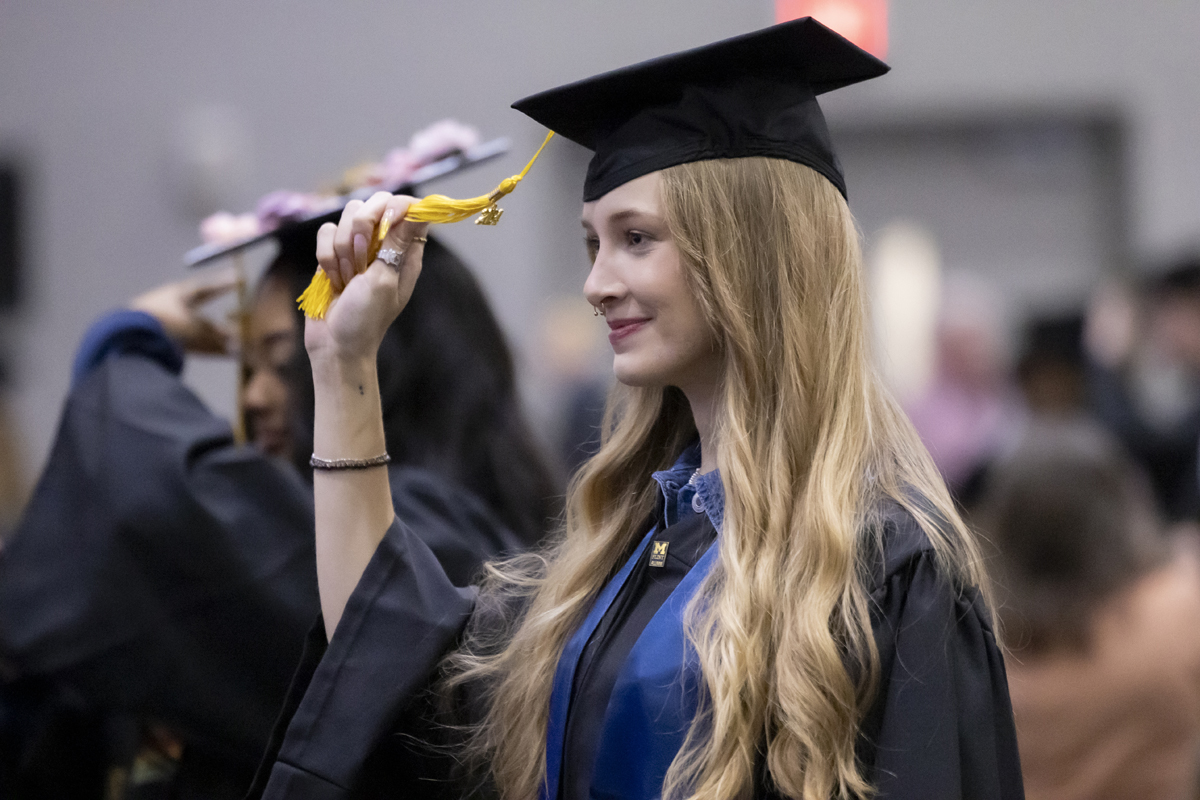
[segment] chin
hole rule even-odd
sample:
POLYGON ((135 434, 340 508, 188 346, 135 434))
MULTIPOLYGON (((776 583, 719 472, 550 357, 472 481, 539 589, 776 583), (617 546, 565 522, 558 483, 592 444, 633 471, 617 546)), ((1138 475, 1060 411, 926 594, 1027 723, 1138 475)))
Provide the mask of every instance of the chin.
POLYGON ((617 355, 614 359, 613 369, 616 380, 624 385, 642 388, 649 388, 667 386, 670 382, 666 377, 663 370, 656 368, 624 355, 617 355))
POLYGON ((253 443, 259 450, 272 457, 290 461, 292 457, 292 448, 289 442, 283 442, 279 438, 269 437, 256 437, 253 443))

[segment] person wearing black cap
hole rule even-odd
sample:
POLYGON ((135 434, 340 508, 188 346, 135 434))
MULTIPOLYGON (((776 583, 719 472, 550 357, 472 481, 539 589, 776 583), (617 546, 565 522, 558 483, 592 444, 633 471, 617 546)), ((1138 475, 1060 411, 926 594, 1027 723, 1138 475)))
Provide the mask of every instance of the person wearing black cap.
MULTIPOLYGON (((272 233, 280 249, 254 296, 246 358, 245 406, 250 447, 235 445, 229 422, 208 410, 179 379, 185 351, 221 351, 226 334, 197 311, 199 303, 233 286, 230 274, 160 287, 101 319, 85 337, 51 457, 17 532, 0 554, 0 680, 16 679, 3 690, 21 711, 21 754, 11 773, 13 797, 98 797, 123 781, 129 797, 143 797, 151 784, 174 797, 240 798, 247 789, 319 606, 315 568, 311 475, 312 385, 295 299, 316 268, 314 250, 319 220, 284 224, 272 233)), ((410 313, 389 328, 379 353, 393 499, 398 513, 420 521, 421 536, 453 583, 468 584, 486 560, 529 547, 541 539, 555 510, 557 489, 526 426, 516 393, 514 364, 501 330, 471 270, 450 249, 431 239, 427 280, 413 297, 410 313)))
POLYGON ((595 151, 584 189, 583 225, 592 266, 583 291, 608 322, 618 382, 600 452, 584 465, 571 486, 563 536, 544 556, 493 568, 482 588, 453 588, 417 539, 418 524, 394 515, 381 470, 337 471, 336 458, 373 462, 385 448, 374 376, 374 348, 419 281, 424 224, 403 220, 412 199, 379 194, 320 231, 317 260, 343 291, 323 319, 306 322, 315 381, 314 457, 334 468, 315 475, 319 577, 328 644, 322 660, 295 687, 252 797, 475 796, 553 800, 593 798, 1021 798, 1022 787, 1011 711, 981 556, 914 432, 870 366, 861 256, 841 174, 815 95, 884 73, 886 66, 811 19, 803 19, 565 86, 518 102, 515 108, 595 151), (381 223, 389 228, 381 258, 370 262, 365 244, 381 223))

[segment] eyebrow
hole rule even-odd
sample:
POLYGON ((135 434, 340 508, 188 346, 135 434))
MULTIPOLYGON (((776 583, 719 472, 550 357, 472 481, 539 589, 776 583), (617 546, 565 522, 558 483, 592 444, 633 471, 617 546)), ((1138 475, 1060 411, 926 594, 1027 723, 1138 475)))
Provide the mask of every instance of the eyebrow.
POLYGON ((265 345, 272 345, 282 341, 287 341, 291 339, 294 334, 290 331, 284 331, 275 331, 265 334, 260 341, 265 345))
MULTIPOLYGON (((648 210, 633 208, 629 208, 604 217, 606 221, 611 223, 620 222, 632 217, 644 216, 656 219, 661 219, 658 215, 648 210)), ((590 228, 591 224, 588 220, 584 219, 580 224, 585 228, 590 228)))

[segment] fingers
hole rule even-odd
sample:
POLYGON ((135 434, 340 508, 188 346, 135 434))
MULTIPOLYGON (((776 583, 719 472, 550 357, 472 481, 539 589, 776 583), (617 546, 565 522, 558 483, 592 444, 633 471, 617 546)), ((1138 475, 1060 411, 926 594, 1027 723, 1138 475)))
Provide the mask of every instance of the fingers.
POLYGON ((348 284, 358 271, 354 250, 354 240, 355 236, 354 225, 355 216, 364 203, 360 200, 352 200, 345 206, 333 240, 333 248, 337 266, 343 287, 348 284))
POLYGON ((191 327, 187 349, 192 352, 214 355, 223 355, 231 352, 231 345, 234 339, 233 330, 228 326, 219 324, 205 317, 197 317, 191 327))
MULTIPOLYGON (((347 204, 338 223, 327 223, 319 229, 317 237, 317 262, 328 276, 335 293, 341 293, 355 275, 365 271, 370 266, 371 256, 379 250, 373 244, 380 222, 402 220, 414 198, 378 192, 366 201, 354 200, 347 204)), ((414 238, 425 235, 428 224, 403 221, 399 224, 392 224, 383 245, 405 253, 405 262, 408 262, 414 238)), ((419 263, 422 250, 418 249, 410 255, 419 263)))
POLYGON ((338 263, 334 250, 334 237, 336 236, 338 225, 332 222, 326 222, 318 229, 316 255, 319 267, 325 272, 335 293, 343 292, 344 288, 338 263))
POLYGON ((386 203, 380 216, 387 216, 394 221, 400 219, 400 223, 391 225, 384 240, 383 247, 390 247, 407 254, 412 247, 414 239, 419 236, 425 236, 425 232, 430 228, 430 223, 424 222, 414 222, 404 218, 408 210, 408 206, 413 204, 414 199, 400 194, 393 194, 386 199, 386 203))
POLYGON ((401 309, 406 305, 412 293, 422 268, 425 236, 429 227, 428 223, 413 222, 403 218, 413 198, 396 196, 389 199, 383 213, 401 221, 390 228, 382 246, 391 248, 403 253, 403 259, 398 268, 397 295, 401 309))

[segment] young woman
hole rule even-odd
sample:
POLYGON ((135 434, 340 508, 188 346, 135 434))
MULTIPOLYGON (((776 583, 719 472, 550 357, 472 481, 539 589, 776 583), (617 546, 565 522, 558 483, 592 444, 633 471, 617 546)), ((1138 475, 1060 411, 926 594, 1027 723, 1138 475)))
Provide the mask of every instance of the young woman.
MULTIPOLYGON (((814 94, 882 73, 887 67, 810 20, 801 20, 594 78, 521 101, 517 108, 595 151, 584 192, 583 227, 592 264, 583 291, 608 322, 620 392, 614 398, 602 447, 570 486, 564 534, 540 561, 499 566, 476 593, 451 587, 392 508, 383 470, 319 471, 315 477, 319 582, 328 646, 263 778, 268 797, 430 796, 443 785, 429 781, 439 751, 478 768, 468 785, 510 800, 603 798, 1019 798, 1021 785, 1011 713, 979 555, 910 425, 882 387, 870 363, 861 256, 842 181, 814 94), (419 741, 444 738, 447 719, 457 723, 458 748, 422 751, 419 741), (432 685, 447 717, 429 712, 432 685), (406 742, 380 759, 381 742, 406 742)), ((421 271, 423 225, 405 222, 393 228, 380 260, 367 264, 367 243, 381 219, 402 220, 411 199, 378 195, 319 232, 317 259, 341 294, 324 320, 306 323, 315 384, 314 458, 376 461, 384 449, 373 354, 392 318, 402 312, 421 271)))
MULTIPOLYGON (((143 721, 152 722, 163 753, 157 770, 137 769, 128 788, 132 796, 147 773, 165 794, 240 799, 249 785, 319 607, 314 565, 312 487, 306 482, 313 424, 312 390, 295 299, 315 268, 316 224, 279 229, 280 252, 257 291, 252 315, 245 403, 253 448, 235 445, 228 422, 205 407, 182 382, 183 351, 221 350, 224 338, 199 311, 200 302, 233 284, 186 281, 154 289, 95 324, 81 347, 72 389, 50 460, 20 526, 0 557, 0 718, 10 697, 22 713, 17 762, 9 772, 18 796, 99 797, 129 766, 143 721), (304 452, 302 472, 286 463, 304 452)), ((413 295, 410 313, 389 328, 379 349, 388 447, 394 458, 386 473, 397 514, 418 524, 423 541, 453 584, 468 585, 485 561, 535 545, 555 514, 556 490, 533 442, 517 399, 512 359, 494 316, 470 269, 451 250, 431 240, 428 281, 413 295)))

